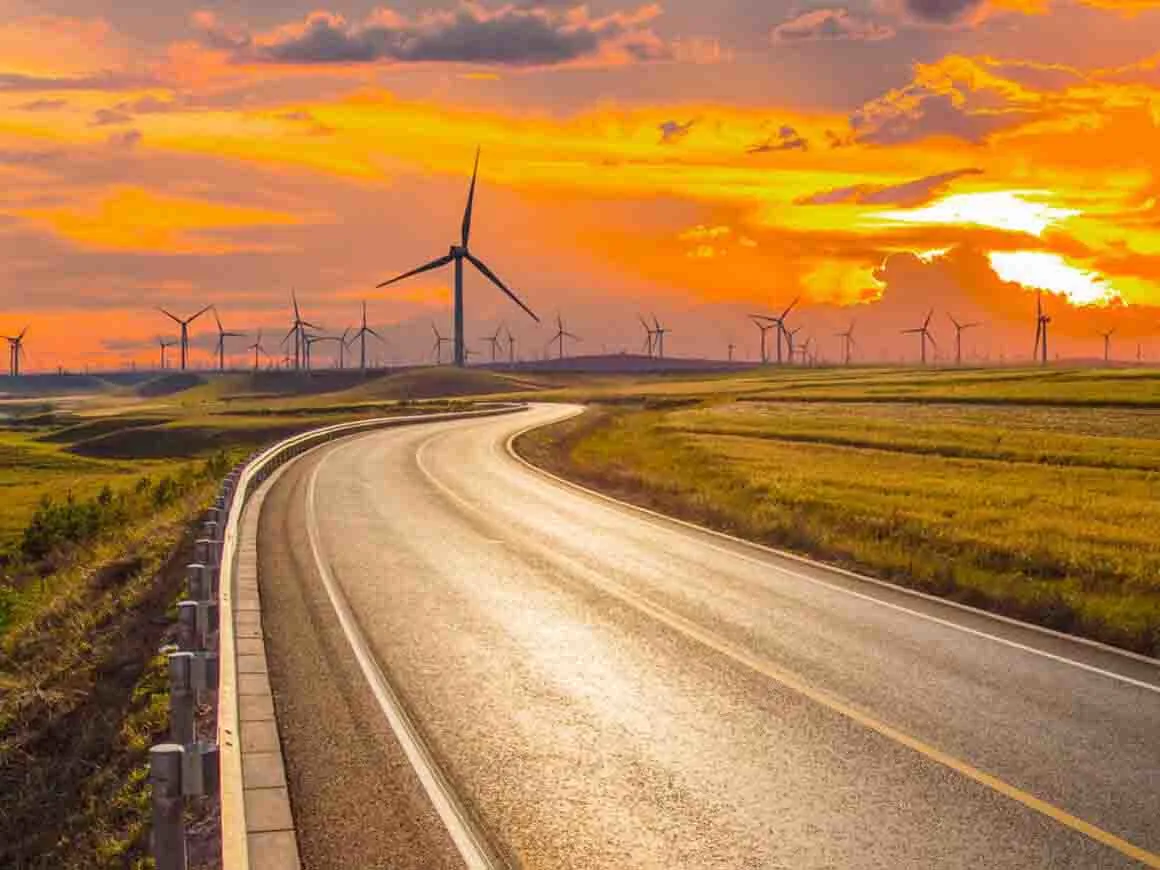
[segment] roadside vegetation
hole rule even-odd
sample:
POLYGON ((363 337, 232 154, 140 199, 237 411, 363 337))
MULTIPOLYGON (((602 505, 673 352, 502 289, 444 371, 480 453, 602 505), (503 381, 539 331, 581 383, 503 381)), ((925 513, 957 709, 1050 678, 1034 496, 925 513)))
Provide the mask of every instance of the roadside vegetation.
POLYGON ((803 372, 799 387, 702 394, 695 403, 656 396, 635 406, 607 404, 559 426, 525 435, 518 446, 528 457, 558 473, 632 501, 734 534, 991 610, 1153 655, 1160 654, 1160 444, 1160 407, 1155 407, 1157 373, 1079 373, 1024 382, 1001 373, 860 373, 867 385, 859 392, 859 372, 803 372), (811 377, 828 383, 824 394, 801 398, 811 377), (954 400, 964 379, 972 381, 970 403, 954 400), (891 380, 890 401, 876 401, 884 380, 891 380), (919 395, 904 400, 897 383, 904 381, 919 395), (845 383, 836 399, 833 381, 845 383))

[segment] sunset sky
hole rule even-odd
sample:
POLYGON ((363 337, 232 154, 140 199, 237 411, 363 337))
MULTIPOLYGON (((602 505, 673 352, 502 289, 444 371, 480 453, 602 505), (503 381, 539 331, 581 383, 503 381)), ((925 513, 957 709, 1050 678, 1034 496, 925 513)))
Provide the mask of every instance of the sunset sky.
MULTIPOLYGON (((389 341, 383 360, 418 360, 430 351, 430 321, 450 334, 449 269, 379 291, 374 284, 444 253, 457 236, 475 146, 483 148, 472 248, 548 322, 561 312, 588 352, 640 349, 639 310, 673 326, 665 346, 674 355, 756 355, 757 332, 744 315, 781 308, 801 295, 796 321, 831 360, 840 354, 835 332, 854 322, 863 359, 914 359, 918 343, 898 333, 935 309, 933 328, 944 358, 954 343, 949 317, 982 322, 963 342, 978 357, 1028 358, 1034 335, 1035 288, 1043 289, 1055 350, 1066 357, 1102 354, 1101 332, 1114 329, 1114 356, 1160 360, 1160 0, 872 0, 844 5, 783 0, 667 0, 659 2, 516 0, 512 2, 255 0, 157 3, 155 12, 116 0, 0 0, 0 333, 10 336, 27 324, 31 368, 154 362, 158 337, 174 333, 153 305, 187 314, 215 302, 227 329, 264 332, 271 353, 288 327, 289 292, 296 289, 308 318, 336 332, 355 323, 362 298, 389 341)), ((468 341, 477 351, 501 320, 511 325, 525 354, 538 354, 552 330, 538 326, 473 274, 467 285, 468 341)), ((195 325, 195 358, 208 362, 212 320, 195 325)), ((235 338, 230 355, 241 361, 247 340, 235 338)))

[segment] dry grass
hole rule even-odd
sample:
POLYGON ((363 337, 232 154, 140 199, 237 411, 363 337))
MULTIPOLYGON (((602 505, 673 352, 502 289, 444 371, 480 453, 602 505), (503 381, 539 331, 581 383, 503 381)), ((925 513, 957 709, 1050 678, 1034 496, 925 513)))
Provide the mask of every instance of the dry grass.
POLYGON ((726 402, 694 409, 604 412, 526 438, 521 448, 572 477, 695 521, 986 608, 1149 653, 1160 651, 1160 476, 1160 415, 1153 411, 1011 407, 852 406, 847 404, 753 403, 726 402))

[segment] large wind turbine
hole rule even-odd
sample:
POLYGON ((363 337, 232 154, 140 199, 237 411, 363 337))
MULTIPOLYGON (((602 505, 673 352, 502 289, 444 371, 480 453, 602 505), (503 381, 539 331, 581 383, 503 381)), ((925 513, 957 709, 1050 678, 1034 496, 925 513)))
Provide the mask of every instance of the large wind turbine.
POLYGON ((461 229, 460 245, 451 245, 448 254, 378 285, 381 288, 410 277, 453 263, 455 272, 454 301, 454 361, 456 366, 465 367, 467 358, 464 336, 463 266, 465 259, 537 322, 538 316, 480 260, 469 251, 469 240, 480 153, 478 148, 461 229))
POLYGON ((933 309, 931 309, 925 319, 921 327, 909 329, 899 330, 903 334, 919 334, 921 346, 921 363, 925 366, 927 362, 926 345, 928 339, 933 347, 938 347, 935 341, 929 330, 929 325, 933 315, 933 309))
POLYGON ((360 342, 360 367, 365 373, 366 367, 366 338, 368 334, 378 338, 381 342, 385 342, 381 335, 367 324, 367 311, 366 302, 362 301, 362 319, 360 328, 354 334, 351 338, 352 343, 357 338, 360 342))
POLYGON ((217 326, 218 333, 217 350, 219 371, 225 371, 225 357, 224 353, 225 343, 225 339, 229 337, 244 337, 246 333, 226 331, 223 327, 215 305, 213 309, 214 318, 217 326))
POLYGON ((207 305, 193 315, 183 320, 165 309, 158 307, 159 311, 164 314, 178 324, 180 328, 180 368, 183 372, 187 368, 189 337, 189 325, 214 306, 207 305))

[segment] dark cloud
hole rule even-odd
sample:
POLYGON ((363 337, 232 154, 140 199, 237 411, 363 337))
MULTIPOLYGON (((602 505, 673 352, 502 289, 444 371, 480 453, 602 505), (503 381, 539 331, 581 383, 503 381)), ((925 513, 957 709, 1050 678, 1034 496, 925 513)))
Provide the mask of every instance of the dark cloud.
POLYGON ((661 135, 661 144, 671 144, 679 141, 686 137, 696 123, 696 119, 683 123, 683 124, 674 120, 670 120, 658 125, 661 135))
POLYGON ((143 76, 109 72, 90 76, 74 77, 47 77, 10 73, 0 73, 0 93, 9 92, 64 91, 107 91, 130 90, 135 88, 152 86, 158 84, 155 79, 143 76))
POLYGON ((60 156, 58 152, 46 151, 8 150, 0 149, 0 165, 27 166, 48 163, 60 156))
POLYGON ((803 137, 791 125, 782 125, 776 134, 759 143, 753 145, 746 149, 748 153, 752 154, 776 152, 792 150, 808 150, 808 141, 803 137))
POLYGON ((649 6, 637 13, 590 17, 584 8, 558 2, 504 6, 493 11, 474 4, 465 4, 452 11, 433 13, 409 19, 390 12, 380 12, 361 24, 351 24, 340 16, 322 12, 312 14, 301 26, 283 28, 266 39, 223 27, 212 15, 202 14, 194 18, 205 45, 230 52, 237 61, 308 65, 317 64, 452 62, 522 66, 549 66, 598 57, 610 51, 635 62, 668 58, 670 51, 647 27, 657 11, 649 6))
POLYGON ((902 6, 907 19, 917 23, 947 26, 957 24, 973 18, 980 14, 985 8, 985 0, 902 0, 902 6))
POLYGON ((799 15, 778 25, 771 33, 771 39, 775 42, 785 43, 819 41, 852 40, 877 41, 893 37, 895 33, 893 28, 853 15, 844 7, 816 9, 799 15))
POLYGON ((93 115, 90 126, 105 126, 125 124, 132 122, 133 118, 132 116, 116 109, 98 109, 93 115))
POLYGON ((16 108, 26 111, 54 111, 63 108, 68 105, 68 101, 64 99, 39 99, 18 105, 16 108))
POLYGON ((113 147, 125 150, 133 150, 143 139, 143 134, 138 130, 133 129, 125 131, 111 134, 108 138, 108 144, 113 147))
POLYGON ((848 204, 887 205, 903 207, 912 207, 924 204, 940 196, 952 182, 964 176, 981 174, 982 170, 975 168, 968 168, 921 178, 901 184, 886 186, 866 184, 833 189, 820 192, 799 200, 798 204, 811 205, 848 204))
POLYGON ((918 141, 934 136, 950 136, 978 145, 991 133, 1033 120, 1038 116, 1035 112, 1012 107, 975 111, 954 94, 930 92, 919 86, 912 86, 866 105, 852 114, 850 121, 853 139, 861 143, 887 145, 918 141))

